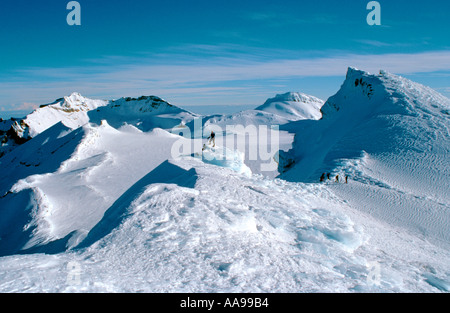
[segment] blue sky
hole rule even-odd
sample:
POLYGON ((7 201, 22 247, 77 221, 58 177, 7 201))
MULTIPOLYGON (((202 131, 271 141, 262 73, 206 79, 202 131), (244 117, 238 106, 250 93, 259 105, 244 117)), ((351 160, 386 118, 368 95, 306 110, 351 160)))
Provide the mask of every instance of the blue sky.
POLYGON ((325 100, 339 89, 349 65, 373 72, 384 69, 430 86, 450 97, 450 23, 448 17, 450 2, 438 0, 418 1, 394 0, 381 0, 381 26, 369 26, 366 21, 368 0, 265 1, 261 0, 169 0, 159 1, 79 0, 81 7, 81 26, 69 26, 66 22, 68 0, 1 0, 0 6, 0 111, 30 109, 76 91, 91 98, 113 99, 124 96, 157 95, 178 106, 209 105, 259 105, 277 93, 299 91, 317 96, 325 100))

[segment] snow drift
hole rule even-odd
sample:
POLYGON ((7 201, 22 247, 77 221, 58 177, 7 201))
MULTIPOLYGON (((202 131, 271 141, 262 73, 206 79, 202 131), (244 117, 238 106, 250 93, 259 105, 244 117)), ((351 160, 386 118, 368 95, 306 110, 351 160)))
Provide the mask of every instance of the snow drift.
POLYGON ((0 255, 7 255, 17 253, 44 252, 48 253, 57 252, 76 246, 101 219, 110 206, 124 193, 145 175, 171 156, 171 144, 177 140, 185 140, 160 129, 145 133, 138 130, 130 131, 130 125, 123 130, 117 130, 104 121, 101 125, 88 124, 73 131, 59 123, 11 152, 1 159, 0 170, 7 175, 1 178, 0 216, 2 216, 0 231, 0 255), (59 241, 58 248, 53 247, 59 241))

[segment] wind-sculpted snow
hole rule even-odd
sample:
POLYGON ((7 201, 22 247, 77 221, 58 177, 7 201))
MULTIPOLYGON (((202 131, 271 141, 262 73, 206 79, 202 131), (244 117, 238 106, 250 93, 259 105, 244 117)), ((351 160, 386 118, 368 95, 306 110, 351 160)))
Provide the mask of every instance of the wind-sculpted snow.
POLYGON ((203 162, 231 169, 239 173, 247 175, 247 176, 252 174, 250 168, 245 164, 244 159, 244 155, 240 151, 234 150, 229 149, 225 147, 207 147, 202 153, 202 160, 203 162))
POLYGON ((186 157, 175 162, 165 163, 131 188, 111 207, 113 211, 107 212, 99 228, 106 232, 94 237, 85 248, 51 256, 46 255, 12 256, 2 258, 0 265, 1 280, 0 290, 24 291, 143 292, 391 292, 411 292, 445 291, 449 277, 448 266, 449 253, 415 237, 363 215, 337 197, 325 186, 297 183, 268 179, 258 175, 244 176, 230 169, 207 164, 196 158, 186 157), (68 266, 75 264, 79 271, 75 283, 67 279, 72 275, 68 266), (165 183, 160 172, 168 168, 168 177, 165 183), (372 269, 380 266, 380 274, 372 277, 372 269), (40 268, 39 275, 33 272, 37 262, 40 268))
POLYGON ((196 181, 196 173, 194 169, 188 171, 176 166, 166 160, 159 166, 132 186, 118 199, 114 203, 105 213, 102 219, 89 233, 80 245, 79 247, 86 247, 106 236, 121 224, 122 220, 129 214, 128 210, 132 207, 137 198, 141 197, 150 184, 161 183, 175 184, 181 187, 194 188, 196 181))
POLYGON ((0 255, 17 253, 42 252, 60 252, 77 245, 102 218, 106 210, 128 189, 143 177, 145 171, 149 172, 170 157, 171 145, 178 138, 161 129, 148 133, 115 130, 105 122, 100 126, 88 125, 73 131, 59 124, 46 131, 2 159, 3 170, 7 175, 2 183, 4 196, 0 200, 0 214, 5 227, 0 228, 0 255), (58 250, 53 246, 59 241, 58 250), (16 237, 22 240, 9 240, 16 237))
POLYGON ((13 151, 0 159, 0 169, 2 174, 0 178, 0 196, 5 195, 18 180, 36 174, 42 174, 56 171, 61 165, 65 161, 70 157, 77 147, 84 134, 83 128, 74 131, 60 123, 58 123, 32 140, 18 147, 13 151))

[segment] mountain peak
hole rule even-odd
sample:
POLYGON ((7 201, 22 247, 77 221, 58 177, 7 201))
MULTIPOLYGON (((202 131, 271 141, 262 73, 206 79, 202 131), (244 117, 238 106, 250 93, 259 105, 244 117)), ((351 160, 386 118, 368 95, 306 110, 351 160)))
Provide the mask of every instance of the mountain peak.
POLYGON ((320 109, 324 103, 324 101, 315 97, 298 92, 289 92, 282 94, 278 94, 274 97, 269 99, 261 106, 255 109, 258 110, 263 111, 283 116, 291 120, 314 119, 319 119, 321 116, 320 109))
POLYGON ((348 67, 347 73, 346 75, 346 79, 348 79, 355 76, 359 76, 370 75, 370 73, 359 69, 355 67, 348 67))
POLYGON ((355 68, 349 67, 346 78, 339 91, 333 96, 329 98, 321 110, 322 114, 326 118, 333 116, 338 112, 342 110, 350 110, 362 113, 375 110, 382 112, 401 112, 414 115, 419 111, 436 111, 447 112, 450 107, 450 100, 432 89, 400 76, 382 70, 377 74, 372 74, 355 68))
POLYGON ((68 113, 72 113, 81 111, 85 111, 84 112, 98 108, 100 106, 106 105, 107 101, 101 100, 94 100, 83 96, 77 92, 72 92, 69 96, 65 96, 57 99, 53 102, 48 104, 41 105, 38 110, 32 113, 33 114, 41 109, 46 108, 45 110, 52 109, 62 111, 68 113))
POLYGON ((72 92, 69 96, 65 96, 64 99, 67 102, 80 103, 84 102, 87 98, 83 97, 80 93, 76 92, 72 92))
POLYGON ((113 112, 122 116, 128 116, 132 115, 135 116, 150 115, 170 113, 175 113, 188 112, 180 108, 175 106, 171 104, 167 101, 157 96, 152 95, 150 96, 140 96, 139 98, 127 97, 123 97, 119 99, 111 101, 103 110, 113 112))
POLYGON ((76 92, 74 92, 67 96, 57 99, 52 103, 42 105, 13 126, 13 130, 17 135, 19 137, 27 140, 33 137, 61 121, 66 126, 74 129, 88 122, 87 112, 98 108, 107 105, 108 101, 102 100, 95 100, 87 98, 76 92))
POLYGON ((300 102, 307 103, 315 102, 319 102, 323 101, 313 96, 308 95, 300 92, 287 92, 282 94, 278 94, 274 97, 269 99, 264 103, 267 104, 275 102, 300 102))

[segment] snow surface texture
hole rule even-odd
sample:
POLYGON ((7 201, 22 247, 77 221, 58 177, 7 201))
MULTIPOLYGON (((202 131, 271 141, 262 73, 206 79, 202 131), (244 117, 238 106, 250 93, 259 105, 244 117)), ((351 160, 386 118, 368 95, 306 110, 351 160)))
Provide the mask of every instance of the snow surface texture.
MULTIPOLYGON (((206 135, 192 140, 168 132, 169 128, 189 126, 195 116, 156 97, 124 98, 87 110, 88 122, 75 129, 60 121, 0 158, 0 244, 0 292, 343 292, 448 292, 450 288, 450 257, 448 183, 448 116, 449 100, 427 88, 391 74, 372 75, 351 68, 341 90, 322 106, 310 110, 324 113, 324 117, 294 118, 284 108, 276 113, 257 110, 244 111, 233 115, 205 117, 202 124, 206 135), (281 180, 259 172, 258 160, 249 163, 243 151, 218 145, 201 149, 211 128, 215 125, 232 123, 250 125, 271 125, 276 120, 281 126, 280 165, 289 158, 292 162, 290 168, 280 168, 281 180), (350 175, 349 184, 330 182, 319 184, 317 179, 323 171, 350 175), (191 153, 173 158, 171 147, 180 140, 197 148, 191 153)), ((216 142, 236 134, 225 133, 217 135, 216 142)))
POLYGON ((447 290, 449 251, 440 250, 415 236, 406 235, 399 230, 364 216, 334 195, 325 186, 293 183, 280 180, 270 180, 258 175, 250 177, 243 176, 228 169, 203 163, 199 159, 188 159, 164 164, 173 172, 178 171, 180 175, 169 183, 153 183, 125 194, 118 207, 119 211, 104 215, 108 222, 100 225, 95 239, 108 234, 86 248, 54 255, 15 255, 2 258, 0 265, 2 276, 0 287, 1 291, 98 292, 362 292, 409 291, 418 292, 447 290), (195 169, 195 188, 192 188, 191 175, 187 175, 190 165, 195 169), (373 263, 381 268, 379 276, 371 277, 373 263), (108 230, 108 225, 118 226, 108 230))

